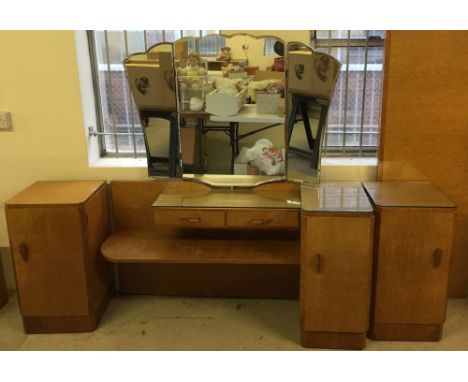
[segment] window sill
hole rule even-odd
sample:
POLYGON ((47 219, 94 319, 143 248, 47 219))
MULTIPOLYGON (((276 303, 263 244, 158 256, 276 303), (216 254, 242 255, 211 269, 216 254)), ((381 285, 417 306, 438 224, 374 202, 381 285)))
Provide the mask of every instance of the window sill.
POLYGON ((107 158, 103 157, 105 158, 100 158, 90 164, 89 168, 147 168, 147 162, 146 158, 137 158, 139 159, 131 158, 107 158))
POLYGON ((357 158, 353 157, 349 158, 343 157, 325 157, 327 158, 322 158, 321 162, 321 166, 352 166, 373 167, 377 167, 377 158, 357 158))
MULTIPOLYGON (((147 168, 147 160, 144 158, 108 158, 104 157, 98 159, 89 166, 92 168, 147 168)), ((333 166, 348 166, 371 167, 377 167, 377 158, 345 158, 341 157, 337 158, 329 158, 322 158, 321 165, 322 167, 333 166)))

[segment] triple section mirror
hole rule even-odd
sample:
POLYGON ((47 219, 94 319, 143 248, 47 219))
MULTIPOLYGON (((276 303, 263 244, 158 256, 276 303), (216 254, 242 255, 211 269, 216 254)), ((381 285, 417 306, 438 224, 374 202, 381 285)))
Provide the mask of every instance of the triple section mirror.
POLYGON ((183 38, 174 42, 154 45, 145 52, 128 56, 124 63, 127 78, 139 112, 144 132, 150 176, 182 177, 200 180, 215 186, 254 186, 261 183, 287 179, 318 182, 320 163, 320 149, 328 108, 340 68, 339 62, 329 55, 317 52, 305 44, 297 42, 286 43, 275 36, 255 37, 244 33, 230 36, 215 35, 183 38))

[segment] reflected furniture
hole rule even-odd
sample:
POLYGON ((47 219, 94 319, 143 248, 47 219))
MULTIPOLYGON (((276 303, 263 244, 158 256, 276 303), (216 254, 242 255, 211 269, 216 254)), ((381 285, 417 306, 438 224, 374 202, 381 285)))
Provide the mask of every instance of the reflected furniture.
POLYGON ((451 258, 453 227, 455 219, 455 205, 443 194, 428 182, 367 182, 363 185, 375 206, 376 222, 376 234, 373 301, 370 338, 377 340, 410 341, 437 341, 441 339, 446 310, 448 280, 451 258))
POLYGON ((318 170, 320 166, 320 154, 329 108, 341 67, 341 63, 331 55, 317 51, 302 43, 290 41, 287 45, 287 86, 289 107, 286 128, 288 148, 288 154, 305 158, 310 164, 310 168, 318 170), (291 146, 291 140, 294 128, 300 120, 303 124, 307 141, 307 149, 291 146), (319 115, 317 131, 314 138, 311 127, 311 121, 315 110, 319 110, 319 115))
POLYGON ((111 265, 101 257, 100 247, 110 230, 107 202, 107 187, 103 181, 45 181, 35 183, 8 201, 5 208, 12 256, 14 266, 21 313, 23 318, 24 329, 26 333, 83 332, 94 330, 108 302, 113 284, 111 265))
POLYGON ((3 270, 3 267, 2 262, 0 257, 0 308, 6 304, 8 300, 8 294, 5 281, 3 270))
MULTIPOLYGON (((213 122, 225 122, 229 123, 229 133, 232 150, 231 167, 231 172, 234 173, 234 164, 235 156, 239 154, 239 143, 242 139, 265 130, 279 126, 284 124, 285 118, 272 114, 257 114, 257 107, 254 103, 249 105, 245 105, 236 115, 228 116, 221 116, 211 115, 209 119, 213 122), (269 124, 267 125, 240 135, 240 123, 263 124, 269 124)), ((205 129, 212 129, 210 126, 205 129)))
POLYGON ((180 165, 179 118, 178 99, 174 61, 174 46, 170 43, 160 43, 149 48, 146 52, 133 54, 127 57, 124 61, 125 72, 139 115, 144 137, 148 167, 148 176, 165 176, 173 178, 179 176, 181 172, 180 165), (154 135, 159 134, 156 140, 150 136, 152 130, 154 135), (150 125, 151 121, 157 124, 155 128, 150 125), (163 135, 168 135, 164 138, 167 144, 163 144, 163 135), (165 127, 167 132, 163 134, 165 127))
POLYGON ((301 340, 304 347, 349 349, 364 349, 369 325, 374 217, 372 207, 360 183, 344 183, 322 183, 318 185, 303 185, 301 189, 302 208, 301 219, 301 277, 300 286, 301 340))

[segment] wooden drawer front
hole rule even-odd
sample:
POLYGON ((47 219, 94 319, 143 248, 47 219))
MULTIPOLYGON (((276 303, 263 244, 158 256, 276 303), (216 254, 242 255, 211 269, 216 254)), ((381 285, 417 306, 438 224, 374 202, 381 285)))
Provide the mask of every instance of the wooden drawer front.
POLYGON ((155 208, 155 222, 157 225, 174 226, 196 228, 221 228, 225 226, 225 212, 221 210, 209 210, 193 209, 185 208, 183 209, 155 208))
POLYGON ((252 228, 263 229, 274 228, 297 229, 299 226, 299 211, 279 210, 239 210, 237 211, 227 211, 226 225, 229 227, 235 227, 252 228))

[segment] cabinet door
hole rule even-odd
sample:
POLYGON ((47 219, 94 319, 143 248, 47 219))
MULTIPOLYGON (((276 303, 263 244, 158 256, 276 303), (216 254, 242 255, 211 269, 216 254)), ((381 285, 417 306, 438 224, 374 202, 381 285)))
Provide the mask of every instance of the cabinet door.
POLYGON ((396 208, 381 208, 379 215, 379 238, 375 306, 375 321, 381 323, 428 324, 439 324, 444 322, 447 296, 447 289, 454 219, 454 209, 396 208))
POLYGON ((360 333, 367 331, 368 327, 372 254, 373 215, 318 216, 307 216, 302 229, 301 290, 301 303, 303 330, 308 331, 360 333))
POLYGON ((8 228, 22 315, 27 316, 55 316, 88 315, 88 309, 83 259, 82 215, 77 207, 26 207, 22 208, 6 208, 8 228))

